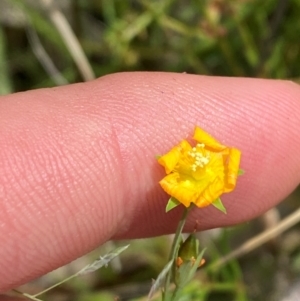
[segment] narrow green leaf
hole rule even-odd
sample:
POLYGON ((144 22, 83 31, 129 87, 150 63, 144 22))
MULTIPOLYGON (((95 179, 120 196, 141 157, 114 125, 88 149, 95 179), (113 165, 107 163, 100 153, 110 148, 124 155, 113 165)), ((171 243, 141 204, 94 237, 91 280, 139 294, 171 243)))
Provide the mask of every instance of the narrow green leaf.
POLYGON ((227 214, 226 209, 223 204, 220 198, 219 198, 215 200, 212 204, 214 207, 226 214, 226 212, 227 214))
POLYGON ((238 172, 238 176, 242 175, 246 172, 242 169, 239 169, 238 172))
POLYGON ((166 212, 168 212, 174 208, 181 204, 176 198, 172 197, 170 197, 170 199, 168 201, 166 208, 166 212))
POLYGON ((152 298, 154 294, 162 285, 163 281, 165 278, 167 274, 170 270, 173 264, 173 260, 171 260, 164 268, 158 276, 154 283, 153 283, 149 293, 147 301, 150 301, 152 298))
POLYGON ((193 277, 197 270, 204 255, 205 250, 206 251, 205 247, 199 254, 193 266, 189 276, 188 279, 189 282, 193 277))

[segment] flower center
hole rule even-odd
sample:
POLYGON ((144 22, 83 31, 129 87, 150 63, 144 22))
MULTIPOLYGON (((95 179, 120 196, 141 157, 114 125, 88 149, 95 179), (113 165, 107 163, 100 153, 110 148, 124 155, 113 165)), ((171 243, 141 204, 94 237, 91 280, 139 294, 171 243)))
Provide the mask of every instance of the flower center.
POLYGON ((191 170, 195 172, 199 167, 202 168, 209 163, 210 159, 210 158, 209 154, 205 154, 204 151, 204 147, 206 146, 202 143, 198 143, 195 148, 194 146, 188 153, 189 156, 193 158, 193 164, 191 164, 191 170))

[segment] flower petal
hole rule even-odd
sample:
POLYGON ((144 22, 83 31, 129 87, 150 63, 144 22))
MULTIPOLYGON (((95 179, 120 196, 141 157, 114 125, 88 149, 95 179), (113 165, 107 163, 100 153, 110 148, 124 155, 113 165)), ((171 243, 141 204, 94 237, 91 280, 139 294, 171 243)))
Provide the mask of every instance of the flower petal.
POLYGON ((233 190, 235 188, 238 175, 239 171, 239 167, 241 155, 241 151, 235 148, 230 148, 229 153, 228 164, 225 171, 225 192, 229 192, 233 190))
POLYGON ((223 181, 218 177, 212 182, 206 188, 200 195, 197 199, 192 201, 198 207, 205 207, 211 204, 223 193, 224 185, 223 181))
POLYGON ((176 172, 170 174, 165 177, 159 182, 164 191, 170 195, 175 198, 184 205, 184 206, 189 207, 192 199, 193 200, 195 198, 195 194, 197 194, 197 186, 192 178, 186 178, 182 181, 180 174, 176 172))
POLYGON ((193 138, 198 142, 201 143, 205 144, 205 147, 210 149, 213 151, 218 151, 216 152, 222 151, 227 148, 227 147, 221 144, 215 139, 203 130, 196 126, 193 138))
POLYGON ((166 154, 162 156, 158 159, 158 163, 164 167, 165 169, 166 174, 168 174, 173 171, 177 164, 181 156, 185 151, 189 151, 191 148, 190 144, 185 140, 182 141, 182 142, 173 148, 166 154))

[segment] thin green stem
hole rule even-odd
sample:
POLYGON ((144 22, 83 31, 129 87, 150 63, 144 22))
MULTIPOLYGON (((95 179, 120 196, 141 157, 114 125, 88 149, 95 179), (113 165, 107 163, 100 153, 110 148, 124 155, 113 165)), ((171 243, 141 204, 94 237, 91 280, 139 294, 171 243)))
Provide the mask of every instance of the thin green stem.
POLYGON ((76 273, 55 284, 40 292, 32 296, 35 297, 39 296, 62 284, 63 283, 64 283, 78 276, 85 268, 83 268, 83 269, 76 273))
POLYGON ((185 208, 185 209, 178 225, 173 242, 170 255, 169 260, 174 259, 177 254, 177 250, 179 245, 183 228, 185 224, 186 220, 190 207, 189 208, 185 208))
POLYGON ((32 295, 25 293, 22 292, 15 289, 12 290, 12 291, 18 294, 22 295, 22 296, 34 301, 41 301, 43 300, 39 299, 32 295))
MULTIPOLYGON (((180 220, 176 231, 171 250, 169 258, 169 261, 175 261, 180 243, 181 241, 181 237, 182 231, 186 221, 187 216, 192 206, 188 208, 185 208, 182 216, 180 220)), ((162 300, 165 301, 169 301, 169 293, 168 289, 171 281, 172 269, 168 272, 166 278, 163 292, 163 296, 162 300)))
POLYGON ((181 290, 180 289, 177 285, 173 293, 172 297, 172 301, 176 301, 180 295, 179 294, 181 290))

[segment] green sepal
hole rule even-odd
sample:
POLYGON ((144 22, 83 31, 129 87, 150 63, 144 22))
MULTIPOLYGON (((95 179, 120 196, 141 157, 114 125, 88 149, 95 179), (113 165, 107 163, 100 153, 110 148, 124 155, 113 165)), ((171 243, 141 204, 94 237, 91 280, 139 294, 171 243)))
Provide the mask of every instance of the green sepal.
POLYGON ((155 155, 155 157, 157 160, 161 158, 163 156, 161 155, 155 155))
POLYGON ((239 169, 238 172, 238 176, 240 176, 244 174, 246 172, 242 169, 239 169))
POLYGON ((174 208, 180 205, 181 204, 176 198, 172 197, 170 197, 166 206, 166 212, 168 212, 174 208))
POLYGON ((222 202, 220 198, 216 199, 212 204, 213 206, 222 212, 226 214, 227 212, 225 207, 222 202))

